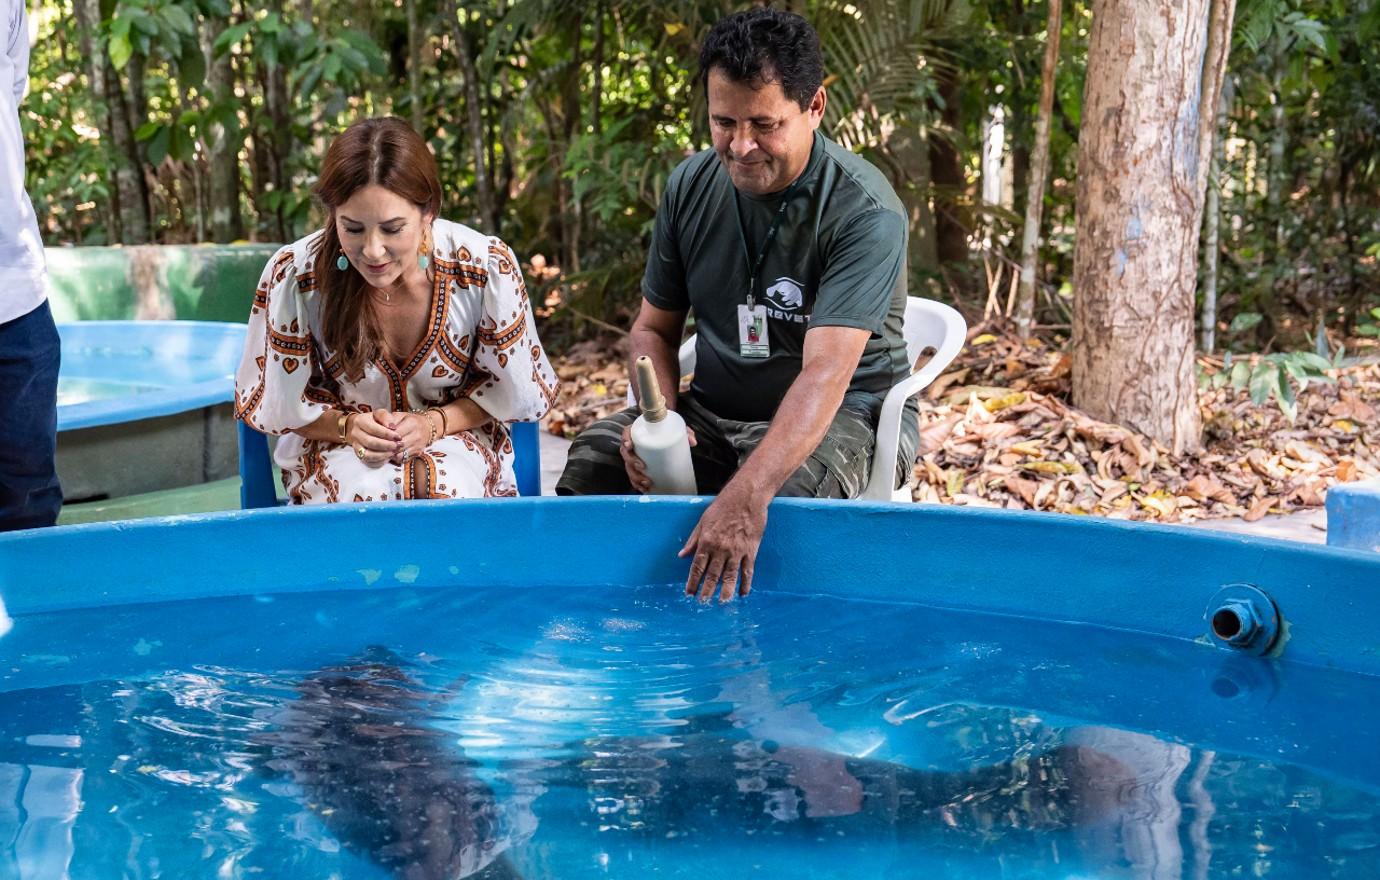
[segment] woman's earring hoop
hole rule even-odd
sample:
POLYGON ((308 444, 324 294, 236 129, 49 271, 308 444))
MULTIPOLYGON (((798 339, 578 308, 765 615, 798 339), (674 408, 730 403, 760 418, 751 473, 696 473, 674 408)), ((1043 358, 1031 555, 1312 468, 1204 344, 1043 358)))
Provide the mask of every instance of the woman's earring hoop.
POLYGON ((349 267, 349 262, 345 254, 342 252, 338 257, 336 261, 337 270, 344 271, 349 267))

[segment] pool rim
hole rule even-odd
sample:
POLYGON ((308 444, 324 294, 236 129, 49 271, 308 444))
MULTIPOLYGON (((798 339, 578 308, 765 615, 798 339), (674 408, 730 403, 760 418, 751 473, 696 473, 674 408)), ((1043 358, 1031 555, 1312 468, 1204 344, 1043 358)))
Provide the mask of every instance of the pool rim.
MULTIPOLYGON (((1380 582, 1380 554, 1219 532, 1046 513, 938 506, 777 498, 772 504, 757 567, 756 589, 772 589, 800 574, 844 573, 858 583, 843 591, 815 588, 814 593, 905 602, 949 609, 1072 622, 1194 641, 1206 637, 1205 605, 1224 584, 1243 582, 1260 587, 1278 603, 1287 624, 1280 652, 1286 660, 1380 675, 1380 643, 1364 624, 1380 617, 1380 590, 1364 588, 1380 582), (999 589, 973 588, 984 574, 1004 578, 999 589), (1073 566, 1093 575, 1072 583, 1073 566)), ((12 615, 99 605, 248 594, 411 584, 417 580, 448 586, 495 583, 509 577, 520 559, 524 582, 548 586, 683 582, 689 562, 675 557, 710 498, 626 497, 540 498, 344 504, 202 514, 61 527, 0 535, 0 590, 12 615), (268 575, 243 548, 280 546, 287 528, 323 550, 306 559, 283 554, 268 575), (194 563, 216 572, 218 583, 189 586, 194 563), (469 536, 483 549, 471 555, 450 548, 469 536), (118 578, 133 578, 140 587, 109 585, 118 578), (408 566, 422 574, 400 580, 397 573, 408 566), (603 541, 585 539, 592 523, 603 541), (141 560, 161 558, 165 564, 150 567, 141 560), (600 576, 572 576, 583 568, 600 576)))

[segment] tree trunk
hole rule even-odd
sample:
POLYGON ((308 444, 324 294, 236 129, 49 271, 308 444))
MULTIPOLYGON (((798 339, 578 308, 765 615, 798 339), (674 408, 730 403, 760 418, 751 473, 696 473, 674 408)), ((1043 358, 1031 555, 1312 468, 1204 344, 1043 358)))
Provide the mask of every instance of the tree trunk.
POLYGON ((1357 317, 1363 311, 1366 289, 1359 282, 1357 271, 1359 255, 1350 204, 1349 189, 1353 173, 1353 162, 1349 159, 1341 159, 1339 163, 1338 184, 1339 206, 1345 245, 1347 276, 1347 293, 1344 301, 1346 305, 1342 328, 1343 334, 1350 334, 1354 329, 1357 317))
POLYGON ((596 136, 602 133, 601 116, 602 112, 603 85, 605 9, 602 0, 597 4, 594 18, 595 40, 593 51, 592 66, 593 83, 591 101, 591 123, 593 132, 596 136))
MULTIPOLYGON (((886 136, 876 148, 873 158, 886 176, 905 207, 909 225, 908 248, 908 265, 913 274, 917 269, 930 274, 938 269, 935 248, 934 215, 929 203, 930 185, 929 148, 926 128, 918 125, 900 128, 886 136)), ((919 291, 912 290, 912 295, 921 295, 919 291)))
MULTIPOLYGON (((207 194, 210 222, 210 240, 225 243, 244 238, 244 227, 240 204, 239 154, 240 141, 232 140, 224 125, 214 123, 206 127, 204 138, 207 150, 208 177, 207 194)), ((204 19, 201 31, 202 50, 207 62, 207 85, 212 105, 234 100, 234 75, 229 52, 216 59, 213 49, 215 37, 228 25, 225 20, 209 17, 204 19)))
POLYGON ((1030 180, 1032 157, 1031 151, 1032 135, 1027 103, 1024 99, 1026 91, 1025 48, 1030 42, 1029 18, 1024 0, 1015 0, 1011 4, 1007 30, 1013 40, 1010 58, 1011 71, 1014 82, 1002 97, 1007 99, 1005 125, 1006 142, 1010 145, 1004 163, 1009 171, 1009 180, 1004 187, 1005 201, 1015 206, 1025 197, 1030 180))
POLYGON ((268 206, 268 193, 272 191, 268 169, 268 148, 261 130, 256 126, 250 137, 249 155, 250 161, 250 202, 253 206, 255 215, 254 240, 280 241, 272 232, 273 224, 272 213, 268 206))
POLYGON ((135 134, 148 119, 148 101, 146 73, 148 66, 148 57, 135 52, 123 72, 123 80, 127 86, 127 116, 130 136, 131 152, 141 198, 138 207, 143 211, 144 240, 150 243, 157 243, 160 237, 157 221, 159 215, 154 202, 162 190, 159 178, 159 171, 148 159, 147 145, 136 138, 135 134))
POLYGON ((1273 245, 1270 249, 1269 270, 1269 283, 1260 291, 1255 308, 1264 318, 1257 326, 1257 338, 1266 344, 1277 335, 1277 317, 1280 311, 1279 300, 1282 293, 1282 282, 1288 271, 1290 255, 1285 252, 1286 244, 1285 219, 1283 197, 1287 174, 1286 164, 1288 133, 1283 80, 1286 72, 1286 50, 1276 39, 1273 81, 1273 105, 1271 109, 1271 133, 1267 164, 1266 199, 1269 219, 1274 228, 1273 245))
POLYGON ((406 9, 408 48, 408 69, 411 125, 425 140, 423 112, 420 81, 421 55, 421 29, 418 21, 417 0, 406 0, 406 9))
MULTIPOLYGON (((73 8, 80 35, 80 45, 88 64, 87 75, 96 106, 94 111, 104 131, 114 131, 114 122, 107 90, 106 51, 100 32, 101 21, 99 0, 74 0, 73 8)), ((122 241, 120 180, 113 164, 107 175, 109 198, 101 207, 106 229, 106 243, 113 244, 122 241)))
MULTIPOLYGON (((1200 326, 1200 346, 1203 352, 1212 352, 1216 349, 1217 301, 1220 254, 1220 226, 1221 216, 1219 175, 1222 156, 1221 139, 1215 137, 1209 147, 1212 157, 1209 170, 1206 193, 1203 259, 1204 259, 1203 298, 1200 326)), ((1227 117, 1232 98, 1230 82, 1226 82, 1222 91, 1218 115, 1214 128, 1220 130, 1227 117)))
MULTIPOLYGON (((259 112, 247 112, 243 121, 247 123, 241 134, 239 146, 244 155, 243 161, 247 175, 239 179, 244 188, 244 206, 248 208, 248 214, 241 216, 245 234, 251 241, 276 241, 272 231, 271 214, 267 206, 267 194, 269 190, 268 153, 259 112)), ((256 86, 262 88, 258 66, 251 54, 228 54, 231 81, 242 91, 243 97, 236 102, 250 109, 250 94, 256 86)), ((250 20, 251 14, 242 3, 232 4, 231 24, 240 24, 250 20)))
POLYGON ((1213 126, 1235 0, 1147 0, 1137 3, 1094 0, 1077 176, 1078 212, 1073 281, 1075 304, 1072 343, 1074 403, 1099 419, 1118 422, 1150 435, 1177 454, 1200 446, 1201 430, 1194 370, 1194 308, 1204 183, 1210 156, 1202 153, 1205 126, 1213 126))
MULTIPOLYGON (((961 157, 954 143, 947 138, 930 136, 929 141, 931 177, 934 187, 934 197, 937 257, 940 263, 968 260, 968 235, 972 225, 971 212, 961 206, 967 185, 961 157)), ((946 71, 937 85, 942 104, 942 123, 946 131, 955 132, 962 130, 959 102, 959 87, 956 72, 946 71)))
POLYGON ((931 201, 932 187, 931 155, 929 145, 930 137, 927 128, 912 132, 907 140, 908 148, 904 153, 910 160, 912 179, 902 199, 907 208, 910 221, 910 268, 931 272, 937 271, 939 261, 937 247, 936 215, 931 201))
POLYGON ((120 209, 121 243, 129 245, 149 243, 151 226, 148 190, 141 157, 134 137, 135 127, 132 122, 130 106, 119 79, 112 67, 105 64, 104 69, 107 97, 110 102, 110 112, 112 119, 112 136, 116 149, 118 163, 116 173, 120 195, 120 209))
MULTIPOLYGON (((180 214, 180 224, 175 241, 182 243, 198 243, 207 241, 207 215, 204 209, 206 184, 203 163, 194 150, 192 155, 184 159, 175 159, 168 162, 170 172, 169 176, 175 188, 180 214), (185 190, 191 188, 190 198, 185 190)), ((200 102, 194 103, 188 89, 181 87, 176 77, 169 77, 169 85, 174 94, 178 96, 178 113, 184 114, 198 107, 205 108, 200 102)))
MULTIPOLYGON (((285 66, 280 61, 260 65, 260 77, 266 115, 267 135, 258 141, 267 148, 263 159, 268 185, 277 196, 276 207, 268 212, 271 233, 276 241, 285 242, 294 240, 286 212, 284 200, 289 190, 287 163, 291 148, 290 100, 287 89, 285 66)), ((282 16, 284 9, 282 0, 274 0, 267 5, 269 10, 282 16)))
POLYGON ((466 128, 475 165, 476 193, 479 204, 480 223, 489 234, 499 234, 499 225, 490 166, 488 162, 482 99, 477 71, 467 32, 460 18, 456 0, 446 0, 446 18, 450 22, 463 81, 466 110, 466 128))
MULTIPOLYGON (((567 151, 582 126, 582 106, 580 94, 583 74, 583 17, 574 22, 570 32, 574 43, 569 72, 562 80, 559 90, 563 123, 563 144, 567 151)), ((559 183, 560 191, 563 267, 570 273, 579 273, 581 269, 582 203, 575 193, 572 181, 565 175, 562 161, 559 183)))
POLYGON ((1214 154, 1211 164, 1212 168, 1206 193, 1203 256, 1204 261, 1202 306, 1200 321, 1200 349, 1208 354, 1216 349, 1217 302, 1220 248, 1220 189, 1218 179, 1218 157, 1214 154))
POLYGON ((1023 340, 1030 335, 1033 323, 1038 245, 1042 223, 1043 201, 1049 165, 1050 127, 1061 32, 1062 0, 1048 0, 1047 38, 1043 63, 1041 90, 1035 127, 1035 139, 1028 186, 1026 192, 1026 208, 1021 253, 1020 283, 1015 315, 1018 334, 1023 340))

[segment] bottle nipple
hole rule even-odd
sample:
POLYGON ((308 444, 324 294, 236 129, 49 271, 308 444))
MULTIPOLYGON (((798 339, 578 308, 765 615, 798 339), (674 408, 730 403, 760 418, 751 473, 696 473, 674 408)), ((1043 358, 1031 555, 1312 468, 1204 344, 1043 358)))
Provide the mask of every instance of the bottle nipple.
POLYGON ((636 379, 639 391, 639 405, 646 420, 650 422, 659 422, 666 417, 667 409, 664 397, 661 392, 653 364, 648 356, 641 356, 635 361, 636 379))

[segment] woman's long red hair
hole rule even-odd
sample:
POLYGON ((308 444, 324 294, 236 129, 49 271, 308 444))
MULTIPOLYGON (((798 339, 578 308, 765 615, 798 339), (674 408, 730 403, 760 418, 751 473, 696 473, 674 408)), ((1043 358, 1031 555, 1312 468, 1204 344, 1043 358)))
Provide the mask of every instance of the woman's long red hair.
POLYGON ((335 211, 361 189, 369 185, 379 185, 417 206, 424 216, 437 217, 440 206, 440 186, 435 160, 422 138, 404 121, 393 116, 359 120, 337 136, 328 148, 313 194, 326 214, 324 232, 312 263, 321 299, 321 330, 324 344, 335 353, 346 376, 356 378, 362 375, 364 364, 378 355, 382 347, 382 334, 363 278, 352 264, 342 271, 336 264, 342 252, 336 225, 335 211))

